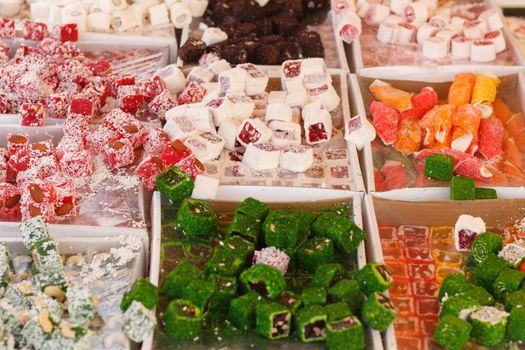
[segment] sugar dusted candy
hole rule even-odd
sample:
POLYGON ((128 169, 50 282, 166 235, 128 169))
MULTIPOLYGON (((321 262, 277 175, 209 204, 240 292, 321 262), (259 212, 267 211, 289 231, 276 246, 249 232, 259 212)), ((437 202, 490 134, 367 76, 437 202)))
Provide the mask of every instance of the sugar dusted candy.
POLYGON ((188 108, 188 114, 197 130, 201 132, 208 132, 216 134, 216 130, 213 116, 209 108, 205 106, 196 106, 188 108))
POLYGON ((266 247, 259 251, 255 251, 253 260, 254 264, 265 264, 273 267, 279 270, 283 276, 287 271, 290 258, 289 256, 280 250, 274 247, 266 247))
POLYGON ((498 255, 500 258, 505 260, 509 265, 517 268, 525 259, 525 247, 521 244, 515 243, 511 243, 505 245, 501 250, 498 255))
POLYGON ((368 121, 366 117, 360 115, 350 118, 346 124, 345 133, 345 140, 355 145, 358 150, 362 150, 366 144, 370 143, 375 139, 376 135, 376 131, 373 125, 368 121))
POLYGON ((69 23, 65 24, 58 24, 53 27, 52 33, 53 37, 62 42, 71 41, 78 41, 78 27, 76 23, 69 23))
POLYGON ((174 142, 166 144, 162 150, 160 157, 165 167, 170 167, 181 162, 183 160, 191 156, 192 152, 179 140, 172 141, 174 142))
POLYGON ((87 135, 85 140, 86 142, 86 148, 94 155, 99 154, 102 150, 105 145, 117 139, 118 135, 116 131, 105 127, 100 127, 90 131, 87 135))
POLYGON ((440 345, 448 349, 461 349, 467 344, 472 328, 469 322, 453 315, 447 315, 440 318, 433 335, 433 340, 440 345))
POLYGON ((45 114, 45 109, 43 104, 37 103, 22 103, 21 108, 21 126, 41 126, 44 124, 45 114))
POLYGON ((359 283, 363 292, 368 295, 374 292, 384 292, 392 285, 394 281, 389 271, 385 265, 381 263, 368 263, 367 265, 357 272, 355 278, 359 283))
POLYGON ((194 125, 190 118, 186 116, 176 116, 178 117, 171 118, 165 125, 163 129, 172 140, 178 139, 183 140, 197 133, 197 130, 194 125))
POLYGON ((22 221, 37 216, 41 216, 45 222, 54 222, 56 217, 54 205, 56 201, 56 188, 54 184, 49 182, 42 182, 38 183, 35 182, 31 183, 26 183, 23 187, 22 192, 22 196, 20 201, 21 207, 22 221))
POLYGON ((259 303, 256 307, 256 331, 261 335, 269 339, 279 339, 289 337, 291 326, 291 314, 287 307, 276 303, 259 303))
POLYGON ((285 122, 278 120, 274 120, 269 125, 273 132, 271 141, 274 146, 281 148, 285 148, 292 145, 301 145, 301 128, 300 124, 292 122, 285 122))
POLYGON ((249 96, 261 94, 265 92, 269 79, 267 75, 258 67, 256 65, 249 63, 237 65, 237 68, 244 69, 247 73, 246 80, 245 93, 249 96))
POLYGON ((15 37, 15 26, 14 19, 10 18, 6 18, 2 17, 1 19, 0 17, 0 39, 14 39, 15 37))
POLYGON ((91 155, 88 151, 84 150, 85 151, 71 152, 67 152, 60 160, 60 170, 67 176, 71 178, 79 178, 89 176, 93 173, 93 167, 91 155))
POLYGON ((473 242, 477 235, 481 233, 486 232, 486 227, 484 222, 481 218, 468 215, 464 214, 459 217, 455 225, 454 233, 455 237, 455 244, 456 250, 461 251, 470 251, 473 242))
POLYGON ((279 167, 280 155, 280 150, 276 147, 271 144, 272 143, 251 143, 247 145, 246 151, 243 158, 243 163, 255 171, 265 171, 277 169, 279 167))
POLYGON ((121 110, 117 108, 118 109, 114 109, 104 117, 103 122, 104 127, 109 128, 113 130, 117 130, 121 125, 129 123, 135 121, 135 119, 132 115, 121 110))
POLYGON ((453 175, 454 163, 454 157, 444 154, 434 154, 428 156, 425 161, 424 175, 431 178, 439 180, 447 181, 451 179, 453 175))
POLYGON ((413 94, 394 88, 390 84, 383 82, 379 80, 375 80, 370 86, 369 89, 370 91, 376 99, 390 106, 400 112, 411 109, 412 107, 412 101, 411 101, 413 94))
POLYGON ((470 316, 470 321, 472 326, 471 337, 478 343, 487 346, 495 345, 503 341, 505 337, 506 328, 509 314, 494 307, 490 306, 485 306, 473 312, 470 316))
POLYGON ((133 146, 130 140, 126 139, 122 139, 115 141, 111 142, 104 146, 103 151, 106 160, 112 169, 116 169, 130 165, 133 163, 135 158, 133 146))
POLYGON ((219 127, 218 134, 223 138, 225 142, 224 147, 229 150, 235 150, 237 141, 237 133, 239 129, 241 122, 237 119, 226 119, 221 122, 219 127))
POLYGON ((483 156, 486 160, 491 160, 498 156, 502 153, 502 149, 504 134, 504 129, 502 123, 499 119, 495 118, 491 118, 489 119, 482 119, 480 123, 478 132, 479 136, 479 151, 483 156))
POLYGON ((361 20, 353 11, 348 11, 339 19, 339 23, 337 25, 336 32, 342 40, 349 44, 351 44, 361 33, 362 28, 361 25, 361 20))
POLYGON ((219 28, 213 27, 207 27, 202 36, 202 40, 206 43, 207 47, 224 41, 228 39, 228 34, 219 28))
POLYGON ((213 77, 214 79, 214 74, 207 69, 199 66, 195 66, 197 67, 192 68, 190 72, 188 73, 187 78, 187 82, 194 81, 199 84, 201 84, 212 81, 213 77))
POLYGON ((483 11, 479 16, 479 20, 485 21, 487 25, 489 30, 492 31, 498 30, 502 29, 504 25, 498 12, 496 9, 490 9, 483 11))
MULTIPOLYGON (((20 189, 13 185, 8 183, 2 182, 0 185, 0 199, 2 202, 2 206, 0 206, 0 216, 3 218, 18 218, 20 215, 20 205, 21 193, 20 189)), ((35 228, 36 230, 40 232, 39 228, 35 228)))
POLYGON ((496 47, 493 41, 487 40, 475 40, 472 44, 471 48, 470 59, 476 62, 488 62, 492 61, 496 59, 496 47))
POLYGON ((355 349, 365 348, 365 338, 363 325, 356 316, 346 316, 345 318, 333 320, 327 325, 327 338, 326 342, 328 347, 335 349, 344 348, 348 344, 352 344, 355 349))
POLYGON ((178 102, 173 96, 167 89, 162 89, 162 91, 158 94, 148 103, 147 108, 149 112, 157 116, 161 120, 165 119, 165 115, 167 111, 177 106, 178 102))
POLYGON ((247 96, 241 95, 235 95, 231 95, 226 98, 231 102, 233 113, 233 117, 240 120, 243 120, 251 117, 254 111, 255 105, 251 98, 247 96))
POLYGON ((48 29, 45 23, 29 21, 30 20, 25 20, 23 24, 23 36, 24 40, 41 41, 48 35, 48 29))
POLYGON ((323 108, 317 108, 320 106, 314 103, 310 103, 302 110, 306 142, 309 144, 316 144, 326 142, 330 140, 332 135, 332 122, 330 113, 323 108))
POLYGON ((264 297, 270 299, 275 299, 285 289, 286 285, 283 277, 278 269, 265 264, 256 264, 241 273, 239 280, 243 288, 247 291, 254 290, 259 293, 264 297), (260 285, 264 288, 260 288, 256 285, 260 285))
POLYGON ((313 101, 318 100, 322 101, 323 105, 328 111, 332 111, 338 107, 340 103, 340 98, 335 89, 332 85, 327 83, 315 88, 307 89, 307 93, 309 100, 313 101))
POLYGON ((171 64, 158 70, 154 75, 159 77, 164 83, 169 91, 173 94, 177 94, 183 91, 185 87, 186 83, 186 79, 182 71, 175 64, 171 64))
POLYGON ((45 97, 44 103, 46 111, 46 115, 51 118, 55 118, 62 119, 66 117, 68 107, 67 102, 68 104, 67 98, 65 94, 60 94, 51 94, 45 97))
POLYGON ((222 122, 228 119, 233 118, 234 115, 232 102, 229 98, 225 97, 220 97, 207 103, 206 105, 210 110, 212 114, 216 126, 220 126, 222 122))
POLYGON ((516 308, 516 307, 511 310, 510 315, 508 319, 507 332, 507 336, 510 340, 523 342, 525 339, 525 330, 522 325, 525 320, 525 308, 516 308))
POLYGON ((289 60, 282 63, 281 68, 281 79, 283 83, 283 87, 285 87, 288 92, 300 91, 304 90, 303 83, 304 73, 302 70, 303 60, 289 60))
POLYGON ((69 114, 65 121, 63 125, 64 135, 70 137, 83 140, 87 136, 90 131, 89 125, 89 121, 82 115, 78 114, 69 114))
POLYGON ((423 41, 423 50, 422 52, 424 57, 435 60, 436 59, 440 59, 445 57, 448 53, 448 49, 449 43, 445 38, 434 36, 436 37, 430 37, 423 41))
POLYGON ((144 158, 135 170, 134 174, 139 177, 146 188, 150 190, 154 190, 156 186, 155 180, 157 176, 161 173, 164 168, 163 164, 160 158, 152 154, 150 154, 144 158))
POLYGON ((292 109, 288 104, 284 103, 271 103, 267 105, 265 119, 266 122, 270 122, 274 120, 277 120, 285 122, 292 122, 292 109))
POLYGON ((117 134, 120 140, 122 138, 130 140, 134 150, 142 145, 144 141, 146 130, 142 123, 138 121, 134 121, 132 122, 123 124, 117 128, 117 134))
POLYGON ((362 314, 363 322, 368 326, 379 331, 384 332, 394 320, 396 316, 394 305, 390 299, 382 294, 376 292, 370 295, 363 305, 362 314))
POLYGON ((290 171, 295 172, 303 172, 307 170, 312 167, 313 163, 313 151, 310 147, 303 145, 290 145, 282 149, 280 156, 280 160, 279 164, 281 169, 290 171))
POLYGON ((239 68, 232 68, 228 70, 221 73, 218 80, 219 82, 220 91, 229 94, 237 95, 241 95, 245 93, 246 83, 248 77, 248 73, 246 70, 239 68))
POLYGON ((406 20, 410 23, 418 23, 427 22, 429 13, 428 8, 424 1, 416 1, 408 5, 404 9, 404 16, 406 20))
POLYGON ((179 105, 196 103, 202 102, 207 92, 206 88, 203 84, 199 84, 194 81, 188 83, 184 90, 179 94, 178 99, 178 103, 179 105))
POLYGON ((195 199, 210 200, 215 199, 218 189, 219 185, 219 181, 220 180, 200 174, 195 177, 194 188, 191 197, 195 199))
POLYGON ((237 139, 243 146, 247 147, 248 144, 255 143, 262 143, 267 142, 271 139, 272 135, 272 131, 261 121, 257 119, 246 119, 241 123, 237 132, 237 139))
POLYGON ((207 132, 191 136, 186 139, 184 143, 192 152, 194 156, 202 162, 206 162, 213 159, 217 158, 221 153, 223 149, 225 142, 220 136, 207 132))
POLYGON ((367 234, 351 220, 344 216, 338 215, 332 212, 324 212, 312 223, 312 229, 315 234, 321 237, 326 237, 330 238, 338 249, 346 254, 349 254, 357 249, 360 244, 364 239, 367 234))
POLYGON ((141 303, 137 301, 133 301, 128 309, 124 312, 123 319, 123 330, 128 337, 135 342, 143 342, 149 335, 153 333, 157 323, 155 315, 153 311, 149 310, 141 303))

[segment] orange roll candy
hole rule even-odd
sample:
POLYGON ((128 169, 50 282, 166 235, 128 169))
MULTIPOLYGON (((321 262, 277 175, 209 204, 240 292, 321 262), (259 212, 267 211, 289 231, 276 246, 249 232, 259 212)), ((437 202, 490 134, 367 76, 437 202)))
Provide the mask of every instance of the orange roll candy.
POLYGON ((462 73, 456 75, 452 84, 449 90, 448 99, 448 103, 456 106, 457 107, 470 103, 472 97, 472 93, 476 80, 476 76, 471 73, 462 73))

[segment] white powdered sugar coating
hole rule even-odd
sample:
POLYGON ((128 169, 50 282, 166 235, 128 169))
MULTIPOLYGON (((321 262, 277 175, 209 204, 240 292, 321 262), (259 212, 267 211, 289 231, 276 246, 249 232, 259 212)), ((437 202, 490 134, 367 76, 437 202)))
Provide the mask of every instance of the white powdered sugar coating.
POLYGON ((289 256, 275 247, 266 247, 259 251, 255 251, 253 261, 254 264, 263 264, 271 266, 279 270, 283 276, 286 274, 290 258, 289 256))
POLYGON ((501 258, 507 261, 510 265, 515 265, 521 262, 525 257, 525 246, 523 241, 518 241, 518 242, 505 245, 498 255, 501 258))
POLYGON ((473 312, 470 316, 471 319, 480 321, 481 322, 490 324, 495 325, 502 323, 506 323, 507 319, 509 315, 507 312, 500 310, 495 307, 489 306, 484 306, 473 312))

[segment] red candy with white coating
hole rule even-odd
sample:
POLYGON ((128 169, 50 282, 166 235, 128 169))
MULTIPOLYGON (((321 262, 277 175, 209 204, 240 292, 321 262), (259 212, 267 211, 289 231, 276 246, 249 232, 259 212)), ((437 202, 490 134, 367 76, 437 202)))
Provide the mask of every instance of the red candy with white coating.
POLYGON ((197 159, 192 156, 184 159, 176 164, 178 168, 179 168, 187 174, 192 177, 193 180, 195 180, 196 176, 203 173, 205 169, 202 163, 197 159))
POLYGON ((45 109, 43 104, 37 103, 22 103, 21 108, 21 126, 42 126, 44 122, 45 114, 45 109))
POLYGON ((165 117, 165 113, 172 108, 176 107, 178 104, 177 100, 175 99, 167 89, 163 89, 158 95, 154 97, 152 101, 148 105, 148 110, 150 114, 156 115, 159 119, 163 119, 165 117))
POLYGON ((116 131, 102 126, 98 128, 89 132, 85 139, 86 143, 86 148, 92 153, 90 154, 96 155, 100 153, 103 149, 105 145, 118 139, 120 137, 116 131))
POLYGON ((88 151, 84 150, 85 151, 68 152, 64 154, 60 161, 60 168, 63 173, 68 177, 73 178, 79 178, 91 175, 93 170, 92 158, 88 151))
POLYGON ((208 90, 203 86, 205 85, 200 85, 193 81, 186 86, 183 92, 179 95, 178 100, 178 105, 198 103, 202 101, 208 90))
POLYGON ((20 150, 27 150, 29 147, 29 139, 27 134, 15 134, 9 133, 7 136, 7 156, 9 157, 14 154, 20 150))
POLYGON ((54 38, 62 42, 71 41, 76 42, 74 41, 78 41, 78 28, 76 23, 69 23, 67 24, 63 24, 55 25, 53 28, 52 34, 54 38))
POLYGON ((130 140, 126 139, 119 139, 121 140, 114 141, 104 146, 103 151, 107 162, 112 169, 116 169, 127 166, 133 163, 134 159, 134 152, 133 147, 130 140))
POLYGON ((183 160, 191 156, 192 154, 191 150, 184 145, 180 140, 176 140, 164 146, 160 157, 165 168, 170 167, 177 164, 183 160))
POLYGON ((145 140, 143 146, 145 153, 151 155, 160 156, 160 155, 164 148, 170 141, 169 136, 160 128, 150 128, 147 132, 145 136, 145 140))
POLYGON ((116 131, 119 138, 124 138, 130 140, 131 143, 134 149, 138 148, 143 144, 146 132, 144 126, 138 120, 133 122, 124 124, 118 127, 116 131))
POLYGON ((15 39, 16 34, 15 30, 15 26, 14 19, 8 18, 0 18, 0 39, 15 39))
POLYGON ((135 118, 130 114, 125 112, 120 109, 114 109, 104 117, 103 123, 104 127, 109 128, 113 130, 118 130, 119 127, 125 124, 134 122, 135 118))
POLYGON ((134 174, 140 178, 146 188, 150 190, 154 190, 156 186, 155 180, 156 178, 164 168, 161 160, 156 156, 152 155, 148 155, 138 166, 135 171, 134 174))
POLYGON ((68 99, 66 94, 55 93, 49 95, 45 97, 44 104, 46 109, 46 113, 48 117, 62 119, 66 117, 68 106, 68 99))
POLYGON ((94 112, 94 106, 93 101, 89 98, 82 96, 76 96, 71 98, 68 110, 68 113, 73 114, 79 114, 85 116, 89 119, 93 116, 94 112))
POLYGON ((0 217, 4 219, 16 219, 20 217, 20 207, 21 191, 15 186, 11 184, 3 182, 5 183, 0 183, 0 217))
POLYGON ((42 41, 48 34, 48 29, 45 23, 38 22, 34 22, 26 20, 23 27, 23 40, 42 41))
POLYGON ((144 103, 144 97, 141 92, 139 87, 134 85, 126 85, 118 87, 118 104, 121 109, 125 112, 133 114, 137 113, 142 107, 144 103))
POLYGON ((44 182, 41 181, 37 182, 26 183, 23 187, 22 185, 21 210, 22 220, 27 220, 36 216, 42 216, 43 221, 50 223, 55 222, 56 218, 55 209, 55 205, 57 200, 55 183, 49 182, 44 182))
POLYGON ((76 138, 83 140, 87 136, 89 132, 89 123, 85 116, 78 114, 69 114, 63 126, 64 135, 76 138))
POLYGON ((384 103, 376 101, 373 101, 370 106, 370 111, 373 117, 373 124, 375 128, 378 135, 381 139, 385 145, 389 145, 393 144, 396 140, 397 126, 398 126, 399 116, 398 112, 393 108, 384 103))

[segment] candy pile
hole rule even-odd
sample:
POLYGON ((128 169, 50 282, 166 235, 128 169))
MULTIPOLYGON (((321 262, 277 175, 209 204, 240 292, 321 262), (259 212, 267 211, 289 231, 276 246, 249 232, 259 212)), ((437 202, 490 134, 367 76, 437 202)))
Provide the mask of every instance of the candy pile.
POLYGON ((226 215, 218 216, 207 202, 185 198, 176 213, 176 222, 169 241, 165 243, 163 266, 171 266, 164 278, 160 297, 170 302, 166 309, 158 311, 164 320, 164 331, 171 340, 192 340, 197 342, 207 337, 209 324, 220 324, 219 330, 214 330, 219 343, 227 333, 251 330, 268 339, 275 340, 291 337, 294 327, 297 338, 304 343, 325 341, 328 349, 361 349, 365 347, 363 324, 384 332, 395 317, 395 311, 389 299, 382 294, 390 287, 392 280, 384 265, 372 263, 359 270, 352 280, 344 267, 366 235, 348 216, 348 209, 346 205, 325 209, 318 213, 283 210, 270 210, 266 204, 252 198, 247 198, 237 206, 230 222, 226 215), (181 253, 175 252, 183 245, 192 246, 196 241, 203 242, 209 240, 213 248, 204 248, 205 243, 199 244, 199 254, 190 254, 188 259, 181 260, 181 253), (215 236, 218 229, 222 231, 220 241, 215 236), (366 301, 362 294, 369 296, 366 301))
POLYGON ((476 263, 473 272, 475 284, 471 282, 462 274, 450 274, 444 281, 439 292, 439 298, 442 303, 439 322, 434 334, 434 341, 448 349, 458 349, 463 347, 470 338, 477 343, 486 346, 494 346, 506 340, 525 342, 525 334, 523 324, 525 320, 525 266, 525 243, 521 241, 505 244, 497 233, 485 232, 474 236, 471 247, 471 258, 476 263))
MULTIPOLYGON (((448 56, 459 59, 468 59, 478 62, 488 62, 496 60, 496 55, 506 49, 506 40, 502 31, 504 25, 497 9, 488 9, 478 14, 477 11, 462 11, 461 6, 452 4, 442 7, 438 7, 438 1, 422 1, 395 0, 385 4, 358 0, 357 9, 357 14, 366 21, 367 26, 378 27, 376 37, 381 43, 390 44, 407 44, 416 43, 422 47, 422 55, 426 58, 434 60, 442 59, 448 56)), ((361 26, 356 15, 352 22, 356 32, 360 32, 361 26)))
POLYGON ((204 22, 207 26, 201 38, 191 37, 182 45, 179 51, 179 57, 186 63, 196 63, 204 52, 213 52, 233 64, 238 64, 250 62, 259 64, 276 65, 287 60, 314 57, 324 57, 324 48, 319 34, 314 31, 308 31, 305 26, 310 16, 320 11, 326 11, 328 7, 328 0, 317 0, 307 1, 295 0, 291 1, 275 0, 267 1, 217 0, 211 2, 204 16, 204 22))
MULTIPOLYGON (((370 91, 375 99, 370 106, 370 111, 377 134, 384 145, 392 145, 398 151, 406 155, 414 155, 417 161, 427 161, 427 167, 422 162, 416 165, 417 179, 413 180, 416 186, 424 186, 427 175, 438 180, 451 180, 450 165, 454 174, 475 179, 490 184, 519 184, 523 182, 522 168, 523 164, 523 130, 525 122, 521 113, 514 114, 506 104, 497 97, 497 89, 500 83, 498 78, 488 73, 480 74, 463 73, 456 76, 448 93, 448 104, 438 103, 438 96, 431 87, 425 87, 417 94, 407 92, 380 81, 375 81, 370 87, 370 91), (428 160, 429 156, 439 154, 448 156, 434 157, 428 160)), ((399 158, 388 160, 379 168, 375 169, 376 183, 385 185, 387 189, 400 188, 410 185, 404 169, 407 163, 399 158)))

